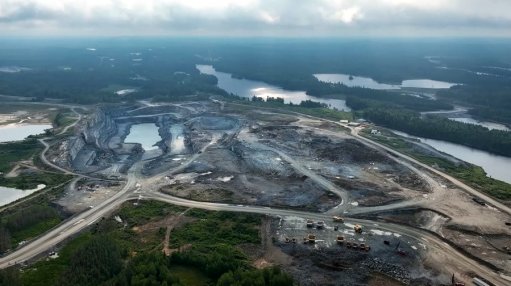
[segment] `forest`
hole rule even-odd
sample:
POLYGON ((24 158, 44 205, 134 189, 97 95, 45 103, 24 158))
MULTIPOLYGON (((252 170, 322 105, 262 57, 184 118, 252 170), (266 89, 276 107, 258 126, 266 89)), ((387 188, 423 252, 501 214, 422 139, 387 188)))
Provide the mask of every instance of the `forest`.
POLYGON ((403 131, 412 135, 447 141, 475 148, 504 156, 511 156, 511 132, 496 130, 489 130, 481 126, 461 123, 444 118, 433 116, 421 117, 420 114, 401 109, 377 108, 363 109, 364 117, 380 125, 393 129, 403 131))
POLYGON ((261 217, 257 215, 205 211, 193 209, 187 211, 188 223, 172 231, 170 246, 177 249, 186 246, 183 250, 174 252, 168 257, 161 252, 161 242, 165 236, 165 229, 161 227, 147 231, 139 232, 134 229, 157 223, 168 216, 180 213, 187 209, 158 202, 147 201, 137 206, 127 203, 115 214, 127 219, 125 227, 111 218, 105 218, 97 223, 89 230, 75 238, 59 251, 59 258, 38 262, 27 270, 21 272, 14 268, 0 271, 0 282, 11 286, 24 285, 56 285, 61 286, 70 285, 173 285, 177 286, 194 285, 280 286, 289 286, 294 285, 291 277, 276 267, 261 269, 254 269, 240 245, 249 243, 260 244, 258 228, 261 222, 261 217))

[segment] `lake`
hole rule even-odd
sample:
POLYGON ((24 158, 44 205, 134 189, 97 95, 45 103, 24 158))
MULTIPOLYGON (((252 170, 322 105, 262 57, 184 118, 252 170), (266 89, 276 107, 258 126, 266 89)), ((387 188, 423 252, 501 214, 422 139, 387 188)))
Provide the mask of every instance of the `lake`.
POLYGON ((430 146, 437 150, 455 157, 459 159, 481 167, 484 169, 488 176, 511 184, 511 162, 511 158, 492 154, 487 152, 457 144, 444 141, 413 136, 403 132, 392 130, 392 132, 400 136, 419 139, 421 142, 430 146))
POLYGON ((36 135, 44 133, 46 129, 51 129, 53 125, 45 124, 20 124, 14 123, 16 124, 11 124, 0 126, 0 142, 19 141, 24 139, 30 135, 36 135))
POLYGON ((123 142, 128 143, 137 143, 141 144, 143 149, 147 151, 148 150, 154 150, 159 148, 153 145, 162 139, 161 138, 158 132, 158 126, 153 123, 143 123, 141 124, 135 124, 130 127, 130 131, 128 135, 123 142))
POLYGON ((403 88, 413 88, 436 89, 447 89, 458 84, 446 82, 427 79, 417 79, 405 80, 400 84, 390 84, 380 83, 372 79, 367 77, 351 76, 347 74, 313 74, 319 81, 330 83, 341 83, 349 87, 361 87, 380 90, 395 90, 403 88))
POLYGON ((346 106, 346 100, 317 98, 317 97, 307 95, 305 91, 290 91, 263 82, 244 79, 233 78, 231 74, 217 71, 210 65, 196 65, 197 69, 204 74, 214 75, 218 80, 218 86, 228 92, 247 98, 251 98, 254 96, 260 97, 265 99, 268 97, 274 97, 283 98, 286 103, 300 104, 301 101, 310 100, 327 104, 332 108, 335 108, 339 110, 350 111, 350 108, 346 106))
POLYGON ((4 187, 0 186, 0 206, 3 206, 13 202, 29 195, 46 187, 44 184, 39 184, 36 189, 27 190, 23 190, 12 188, 4 187))

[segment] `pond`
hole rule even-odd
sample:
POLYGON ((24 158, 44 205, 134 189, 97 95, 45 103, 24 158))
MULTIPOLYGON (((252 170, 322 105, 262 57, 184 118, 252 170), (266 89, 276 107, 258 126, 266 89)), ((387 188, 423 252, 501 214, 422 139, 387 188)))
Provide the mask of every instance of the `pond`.
POLYGON ((158 132, 158 126, 153 123, 144 123, 140 124, 135 124, 130 127, 130 131, 128 135, 123 142, 128 143, 140 143, 145 151, 158 149, 158 147, 154 145, 161 140, 161 138, 158 132))
POLYGON ((0 186, 0 206, 3 206, 30 195, 46 187, 47 186, 43 184, 39 184, 36 189, 26 190, 22 190, 13 188, 5 187, 0 186))
POLYGON ((427 79, 417 79, 405 80, 400 84, 390 84, 380 83, 372 79, 372 78, 356 76, 351 76, 347 74, 313 74, 319 81, 330 83, 341 83, 349 87, 361 87, 380 90, 395 90, 403 88, 413 88, 436 89, 447 89, 455 85, 455 83, 452 83, 427 79))
POLYGON ((286 103, 300 104, 301 101, 310 100, 327 104, 330 108, 335 108, 339 110, 350 111, 350 108, 346 106, 345 100, 320 98, 307 95, 305 91, 290 91, 263 82, 244 79, 233 78, 231 74, 217 71, 210 65, 196 65, 197 69, 204 74, 214 75, 218 80, 218 86, 228 92, 247 98, 251 98, 254 96, 266 99, 268 97, 274 97, 283 98, 286 103))
POLYGON ((53 125, 45 124, 20 124, 14 123, 16 124, 11 124, 0 126, 0 142, 18 141, 23 140, 30 135, 36 135, 44 133, 46 129, 51 129, 53 125))

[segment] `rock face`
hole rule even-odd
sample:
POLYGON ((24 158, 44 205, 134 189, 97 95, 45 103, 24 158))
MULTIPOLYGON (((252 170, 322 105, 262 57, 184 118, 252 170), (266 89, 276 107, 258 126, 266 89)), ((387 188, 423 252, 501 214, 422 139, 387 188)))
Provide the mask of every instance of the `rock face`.
POLYGON ((117 126, 114 120, 113 120, 109 111, 104 109, 98 109, 90 118, 84 126, 80 132, 83 136, 84 140, 86 144, 93 145, 98 148, 105 150, 109 148, 107 143, 110 137, 116 134, 117 130, 117 126))
POLYGON ((108 146, 108 142, 111 137, 117 133, 117 126, 113 118, 110 110, 103 108, 98 108, 79 129, 76 136, 70 138, 68 142, 68 157, 70 164, 75 170, 86 171, 93 171, 99 168, 103 168, 106 166, 93 166, 99 153, 109 152, 108 146))
POLYGON ((69 154, 69 158, 72 163, 76 158, 78 154, 83 148, 85 146, 85 142, 82 136, 74 136, 69 139, 68 148, 69 154))

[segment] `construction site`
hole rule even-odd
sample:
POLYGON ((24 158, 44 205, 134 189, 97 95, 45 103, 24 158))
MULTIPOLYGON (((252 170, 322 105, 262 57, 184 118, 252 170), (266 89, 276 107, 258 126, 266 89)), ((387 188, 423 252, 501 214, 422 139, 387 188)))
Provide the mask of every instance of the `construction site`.
POLYGON ((261 233, 264 242, 260 259, 264 265, 280 265, 303 285, 341 285, 337 282, 342 278, 342 285, 446 285, 468 283, 477 276, 485 280, 486 274, 473 269, 480 267, 493 271, 497 280, 511 275, 510 245, 511 239, 511 215, 490 203, 479 204, 473 200, 474 196, 442 176, 362 139, 355 132, 364 128, 293 113, 220 102, 212 100, 201 102, 165 103, 157 104, 142 102, 117 106, 101 106, 91 111, 77 123, 71 135, 53 140, 45 155, 49 164, 77 176, 56 203, 71 214, 82 215, 86 223, 95 221, 86 214, 105 215, 123 201, 153 199, 193 207, 267 214, 261 233), (134 136, 137 125, 154 135, 134 136), (457 259, 459 254, 468 259, 457 259))

